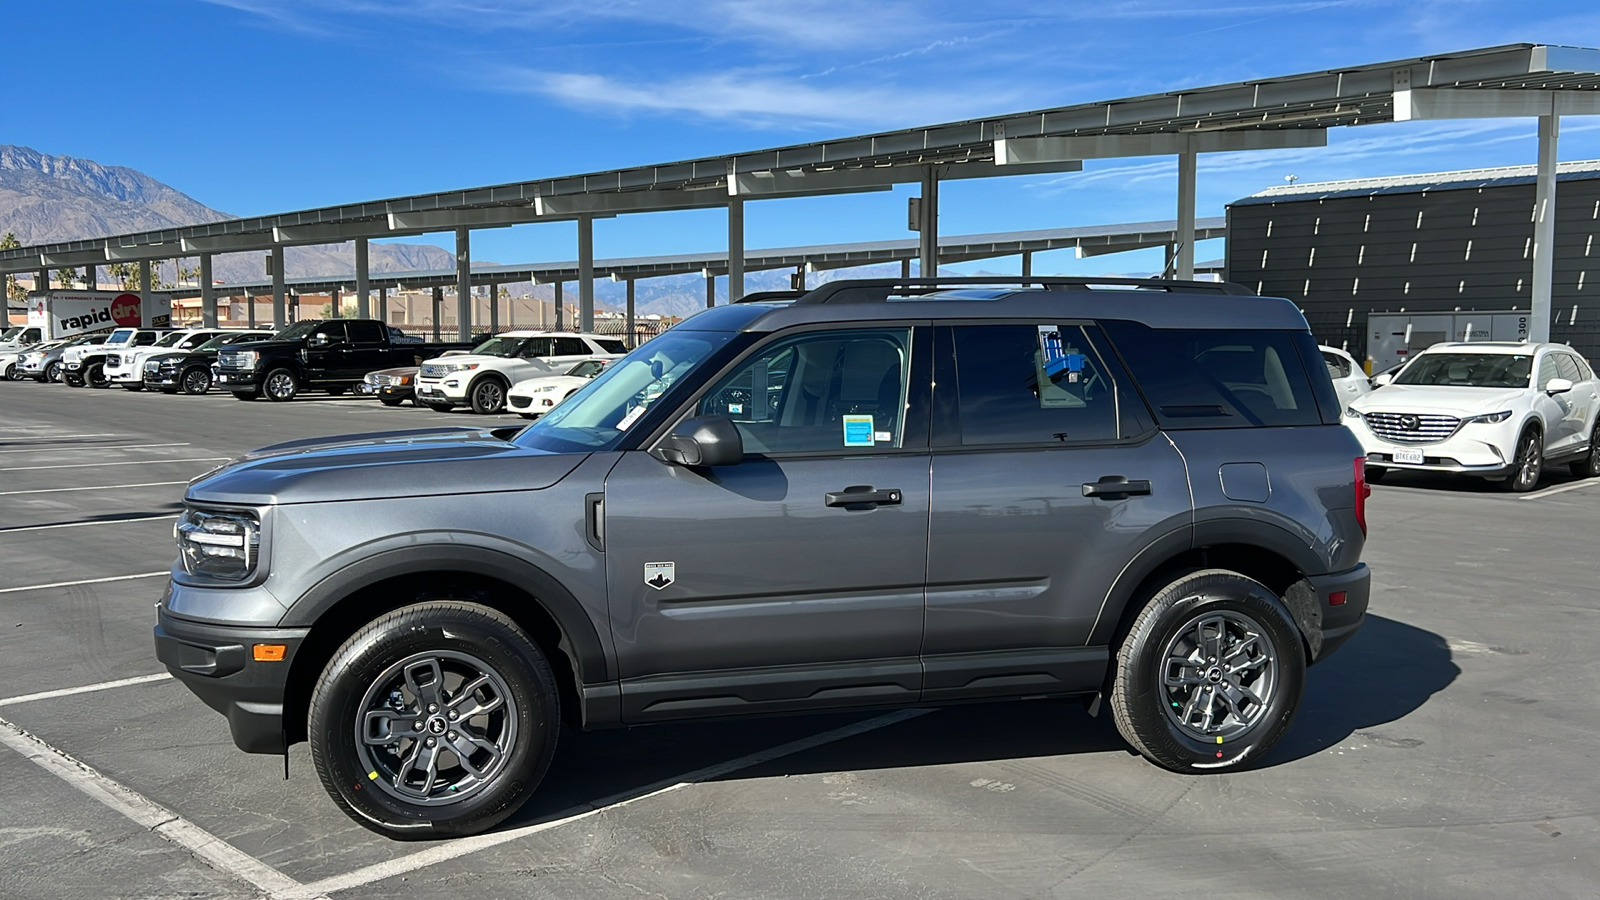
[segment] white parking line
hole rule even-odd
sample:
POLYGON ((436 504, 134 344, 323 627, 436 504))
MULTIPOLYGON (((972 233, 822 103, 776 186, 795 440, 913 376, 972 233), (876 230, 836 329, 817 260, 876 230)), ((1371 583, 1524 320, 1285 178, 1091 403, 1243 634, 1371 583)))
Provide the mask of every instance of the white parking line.
POLYGON ((191 446, 187 441, 177 443, 163 443, 140 445, 124 445, 110 444, 101 446, 81 447, 47 447, 0 450, 0 453, 7 453, 28 452, 32 453, 49 452, 76 452, 112 450, 117 451, 186 446, 191 446))
POLYGON ((87 521, 31 526, 23 526, 4 528, 0 528, 0 534, 7 534, 43 530, 119 524, 171 519, 178 518, 178 514, 167 515, 147 516, 109 519, 96 521, 87 521))
POLYGON ((119 466, 130 465, 148 465, 159 464, 216 461, 224 461, 232 457, 212 457, 208 458, 154 459, 132 461, 89 463, 40 466, 27 466, 0 468, 0 472, 9 471, 34 471, 52 469, 119 466))
POLYGON ((1600 485, 1600 479, 1586 479, 1581 481, 1560 485, 1520 496, 1518 500, 1532 500, 1580 489, 1600 485))
POLYGON ((166 808, 117 782, 5 719, 0 719, 0 744, 4 744, 76 789, 137 824, 187 850, 215 870, 257 888, 275 900, 289 896, 307 897, 300 882, 234 847, 166 808))
POLYGON ((5 588, 0 588, 0 594, 5 594, 49 589, 82 585, 141 579, 169 575, 169 570, 131 575, 106 577, 73 581, 5 588))
MULTIPOLYGON (((22 435, 14 436, 22 439, 32 440, 38 443, 50 443, 62 440, 79 438, 98 437, 112 439, 123 436, 119 434, 100 433, 94 433, 59 435, 47 437, 40 437, 33 435, 22 435)), ((0 438, 9 438, 13 436, 0 434, 0 438)))
POLYGON ((621 807, 770 761, 908 720, 935 711, 930 709, 904 709, 767 749, 573 808, 561 817, 536 824, 444 842, 410 855, 383 862, 305 885, 299 890, 304 893, 287 892, 282 900, 302 900, 364 885, 504 844, 517 839, 579 821, 607 810, 621 807))
POLYGON ((42 692, 0 699, 0 707, 101 691, 170 679, 170 673, 162 673, 133 677, 94 684, 42 692))
POLYGON ((85 486, 44 489, 36 489, 0 492, 0 496, 5 496, 61 492, 90 491, 139 488, 155 486, 167 486, 188 484, 188 480, 145 483, 93 486, 85 486))

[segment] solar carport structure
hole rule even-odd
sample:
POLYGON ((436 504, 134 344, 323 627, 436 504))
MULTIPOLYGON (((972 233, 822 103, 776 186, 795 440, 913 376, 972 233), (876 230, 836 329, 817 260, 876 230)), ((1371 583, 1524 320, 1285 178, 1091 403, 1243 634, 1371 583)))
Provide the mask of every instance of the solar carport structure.
POLYGON ((1538 209, 1534 230, 1533 289, 1534 341, 1548 337, 1556 150, 1561 116, 1600 114, 1600 50, 1518 44, 984 118, 702 159, 399 198, 163 230, 0 251, 0 273, 138 260, 144 291, 149 291, 149 261, 199 255, 206 321, 215 321, 209 255, 220 252, 268 249, 272 255, 275 323, 286 321, 282 248, 291 245, 355 241, 358 308, 366 315, 370 291, 366 254, 367 240, 454 230, 456 236, 458 327, 463 341, 471 328, 470 231, 540 221, 578 221, 577 273, 581 327, 592 328, 594 263, 592 219, 638 212, 714 207, 727 209, 729 297, 742 296, 744 265, 743 204, 750 200, 892 189, 903 182, 922 185, 918 217, 920 273, 937 269, 938 184, 953 179, 1075 171, 1088 159, 1175 154, 1178 163, 1176 278, 1192 276, 1196 164, 1198 153, 1325 146, 1329 128, 1396 121, 1513 116, 1538 119, 1538 209))

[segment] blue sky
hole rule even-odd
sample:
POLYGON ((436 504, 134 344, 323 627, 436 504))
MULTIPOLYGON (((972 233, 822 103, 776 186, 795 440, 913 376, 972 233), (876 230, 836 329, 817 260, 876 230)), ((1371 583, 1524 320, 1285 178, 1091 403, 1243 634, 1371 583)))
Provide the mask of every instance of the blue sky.
MULTIPOLYGON (((868 0, 53 0, 8 3, 0 60, 0 141, 142 170, 217 209, 248 215, 713 155, 872 131, 1523 41, 1600 47, 1600 5, 1590 0, 1406 0, 1065 2, 868 0)), ((1301 182, 1533 162, 1535 142, 1531 119, 1370 126, 1334 131, 1325 150, 1204 155, 1200 163, 1199 214, 1220 215, 1226 202, 1297 175, 1301 182)), ((955 234, 1164 219, 1173 216, 1173 158, 1088 163, 1081 174, 952 182, 942 191, 942 233, 955 234)), ((905 237, 907 187, 888 194, 764 202, 747 206, 747 247, 765 247, 905 237)), ((725 246, 725 220, 717 211, 656 214, 596 222, 596 253, 601 256, 689 252, 725 246)), ((573 258, 574 227, 553 223, 474 233, 473 257, 503 262, 573 258)), ((1150 254, 1074 260, 1068 252, 1038 257, 1035 271, 1104 273, 1159 267, 1150 254)), ((1561 159, 1600 158, 1600 117, 1565 120, 1561 159)), ((1202 258, 1221 256, 1216 240, 1198 248, 1202 258)))

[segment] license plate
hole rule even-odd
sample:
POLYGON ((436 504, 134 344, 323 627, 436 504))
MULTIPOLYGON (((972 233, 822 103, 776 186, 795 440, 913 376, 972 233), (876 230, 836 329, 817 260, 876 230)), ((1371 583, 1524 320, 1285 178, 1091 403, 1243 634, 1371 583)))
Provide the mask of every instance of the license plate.
POLYGON ((1424 452, 1420 449, 1396 449, 1393 454, 1393 460, 1397 463, 1420 464, 1424 463, 1424 452))

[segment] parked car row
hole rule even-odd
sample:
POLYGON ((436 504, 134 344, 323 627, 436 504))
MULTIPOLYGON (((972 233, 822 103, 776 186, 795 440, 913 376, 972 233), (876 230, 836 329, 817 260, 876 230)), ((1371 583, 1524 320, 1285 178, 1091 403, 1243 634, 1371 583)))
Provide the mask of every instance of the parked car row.
POLYGON ((597 375, 608 362, 628 352, 622 340, 604 335, 515 331, 462 343, 423 343, 372 319, 303 320, 279 332, 263 330, 125 328, 0 351, 0 373, 11 379, 30 377, 41 382, 61 382, 74 387, 114 387, 196 395, 220 388, 243 400, 291 401, 309 389, 337 395, 352 389, 392 406, 408 401, 442 411, 464 405, 481 414, 500 413, 508 407, 529 419, 545 413, 597 375))

